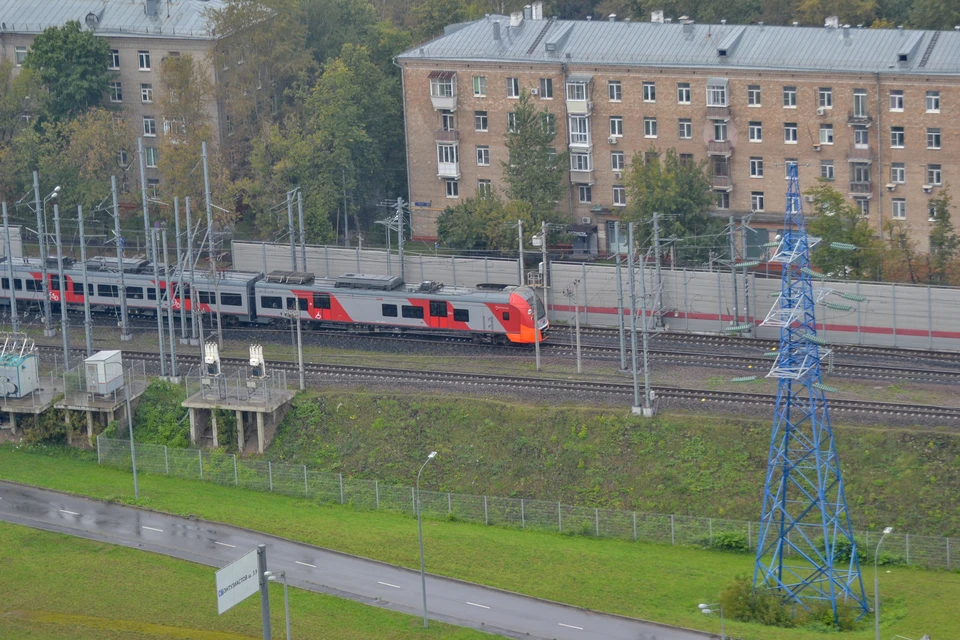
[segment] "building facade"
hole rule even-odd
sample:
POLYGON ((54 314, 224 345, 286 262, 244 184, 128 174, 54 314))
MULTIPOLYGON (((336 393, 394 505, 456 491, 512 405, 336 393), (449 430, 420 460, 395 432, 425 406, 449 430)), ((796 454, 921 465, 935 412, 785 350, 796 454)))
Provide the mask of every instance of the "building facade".
POLYGON ((948 184, 960 185, 960 32, 857 29, 836 24, 823 28, 653 22, 531 20, 529 9, 525 15, 491 16, 475 22, 449 27, 445 35, 397 57, 403 73, 409 179, 415 236, 427 239, 436 237, 436 219, 446 206, 490 189, 501 189, 510 114, 522 90, 531 95, 537 106, 556 115, 557 147, 570 152, 568 202, 560 203, 574 223, 599 225, 601 252, 618 249, 612 225, 629 201, 624 178, 634 154, 673 148, 683 157, 708 163, 713 182, 715 215, 751 216, 751 225, 775 232, 782 221, 788 164, 797 163, 803 189, 822 176, 852 201, 879 233, 890 220, 904 225, 921 250, 926 250, 931 222, 927 203, 948 184))

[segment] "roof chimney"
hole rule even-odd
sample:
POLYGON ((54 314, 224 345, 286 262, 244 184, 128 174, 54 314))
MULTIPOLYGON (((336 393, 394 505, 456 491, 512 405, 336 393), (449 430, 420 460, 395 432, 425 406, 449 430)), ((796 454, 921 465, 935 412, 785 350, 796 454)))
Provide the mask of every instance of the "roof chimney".
POLYGON ((694 29, 694 20, 683 20, 682 31, 685 34, 692 34, 694 29))
POLYGON ((664 14, 663 10, 657 10, 651 12, 651 23, 655 23, 664 24, 664 14))
POLYGON ((523 21, 523 16, 524 16, 523 12, 512 12, 510 15, 510 27, 516 27, 521 25, 523 21))
POLYGON ((493 37, 494 41, 501 41, 501 29, 500 22, 495 19, 492 23, 493 37))
POLYGON ((616 22, 616 14, 609 14, 608 19, 608 21, 612 22, 616 22))
POLYGON ((839 16, 829 16, 826 17, 824 26, 827 28, 835 28, 833 29, 839 28, 840 23, 839 22, 839 16))
POLYGON ((543 20, 543 2, 539 1, 532 4, 532 20, 543 20))
POLYGON ((523 10, 524 18, 524 19, 529 20, 533 19, 532 18, 532 9, 531 5, 525 5, 523 10))
POLYGON ((148 17, 154 18, 158 16, 159 10, 159 0, 145 0, 145 12, 148 17))

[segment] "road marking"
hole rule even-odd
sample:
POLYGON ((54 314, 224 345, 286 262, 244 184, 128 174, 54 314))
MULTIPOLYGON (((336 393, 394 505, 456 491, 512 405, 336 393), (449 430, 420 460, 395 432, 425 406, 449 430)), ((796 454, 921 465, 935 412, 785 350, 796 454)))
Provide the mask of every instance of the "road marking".
POLYGON ((158 532, 163 532, 163 530, 161 529, 151 527, 147 526, 142 526, 143 529, 145 529, 158 532))
POLYGON ((379 584, 390 587, 399 589, 401 588, 400 586, 384 582, 378 581, 378 585, 379 584))
POLYGON ((469 605, 486 609, 490 609, 490 607, 485 605, 474 603, 467 601, 466 603, 469 605))
POLYGON ((224 543, 218 541, 214 541, 215 544, 231 548, 235 548, 235 545, 224 543))
POLYGON ((583 628, 581 627, 566 624, 562 623, 558 623, 560 627, 561 626, 578 630, 583 630, 583 628))
POLYGON ((75 516, 79 516, 80 514, 76 512, 60 509, 60 512, 75 516))
POLYGON ((295 561, 296 563, 301 565, 306 566, 313 568, 316 568, 316 566, 312 564, 302 562, 298 561, 295 561))

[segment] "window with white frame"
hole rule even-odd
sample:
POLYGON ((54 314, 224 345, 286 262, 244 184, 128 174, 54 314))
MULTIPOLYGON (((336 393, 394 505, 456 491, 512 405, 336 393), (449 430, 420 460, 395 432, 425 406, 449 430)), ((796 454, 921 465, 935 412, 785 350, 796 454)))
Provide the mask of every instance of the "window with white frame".
POLYGON ((145 163, 147 168, 156 168, 158 165, 158 149, 155 147, 144 147, 145 153, 145 163))
POLYGON ((614 206, 619 206, 621 207, 626 206, 626 191, 625 186, 621 185, 613 185, 613 202, 614 206))
POLYGON ((834 180, 835 176, 835 169, 833 160, 820 160, 820 177, 826 180, 830 181, 834 180))
POLYGON ((870 210, 869 205, 869 199, 860 197, 862 198, 855 198, 855 204, 858 210, 859 216, 864 218, 869 217, 870 210))
POLYGON ((677 88, 677 98, 678 104, 691 104, 691 92, 690 83, 684 83, 678 83, 677 88))
POLYGON ((27 55, 28 50, 26 46, 15 46, 15 65, 19 68, 21 66, 27 55))
POLYGON ((445 110, 440 110, 441 126, 442 131, 455 131, 455 115, 453 111, 443 109, 445 110))
POLYGON ((568 144, 582 146, 590 145, 590 117, 581 115, 571 115, 569 118, 570 140, 568 144))
POLYGON ((821 108, 833 108, 832 92, 832 88, 826 87, 822 87, 818 89, 818 106, 821 108))
POLYGON ((890 182, 896 184, 903 184, 906 182, 905 163, 899 162, 891 163, 890 170, 890 182))
POLYGON ((579 185, 578 188, 579 203, 592 203, 592 187, 589 185, 579 185))
POLYGON ((941 128, 927 128, 926 133, 927 149, 941 149, 941 128))
POLYGON ((476 146, 476 157, 478 166, 490 166, 490 150, 489 146, 476 146))
POLYGON ((542 131, 555 136, 556 130, 556 114, 545 112, 540 113, 540 122, 542 131))
POLYGON ((539 95, 541 99, 553 99, 553 89, 552 78, 539 78, 539 95))
POLYGON ((656 118, 648 117, 644 117, 644 138, 656 138, 658 134, 657 122, 656 118))
POLYGON ((937 186, 942 185, 942 172, 940 164, 928 164, 926 170, 926 184, 937 186))
POLYGON ((623 137, 623 116, 610 116, 610 135, 614 137, 623 137))
POLYGON ((110 52, 110 60, 108 64, 108 69, 113 70, 119 70, 120 66, 120 57, 119 50, 113 48, 110 52))
POLYGON ((940 113, 940 91, 926 91, 926 113, 940 113))
POLYGON ((642 89, 643 101, 648 103, 652 103, 656 102, 656 86, 654 82, 643 82, 642 89))
POLYGON ((151 68, 151 64, 150 51, 138 51, 139 71, 149 71, 151 68))
POLYGON ((723 190, 723 191, 715 191, 716 201, 716 208, 722 210, 726 210, 730 208, 730 195, 728 191, 723 190))
POLYGON ((834 132, 832 124, 820 124, 820 145, 832 145, 834 142, 834 132))
POLYGON ((611 167, 612 171, 619 172, 623 172, 625 165, 625 156, 624 152, 620 151, 615 151, 611 153, 611 167))
POLYGON ((678 135, 679 139, 684 140, 692 139, 692 119, 685 119, 681 118, 683 119, 679 119, 679 124, 678 135))
POLYGON ((587 100, 586 82, 575 81, 566 83, 566 99, 573 101, 583 101, 587 100))
POLYGON ((157 135, 156 121, 153 116, 143 116, 143 130, 144 136, 153 137, 157 135))
POLYGON ((459 184, 458 180, 452 179, 446 179, 445 184, 446 198, 459 198, 459 184))
POLYGON ((747 88, 747 102, 748 106, 757 107, 761 106, 761 89, 759 85, 749 85, 747 88))
POLYGON ((482 132, 488 131, 488 116, 487 111, 475 111, 475 131, 482 132))
POLYGON ((797 108, 797 91, 795 86, 784 86, 782 90, 782 104, 784 108, 797 108))
POLYGON ((141 103, 153 103, 153 89, 151 83, 141 83, 140 87, 141 91, 141 103))
POLYGON ((614 102, 618 102, 622 101, 622 86, 621 81, 617 80, 608 81, 608 94, 609 100, 614 102))
POLYGON ((430 96, 436 98, 452 98, 455 94, 455 76, 449 74, 445 74, 441 76, 430 78, 430 96))
POLYGON ((438 162, 442 164, 452 164, 458 162, 458 145, 454 144, 437 144, 438 156, 438 162))
POLYGON ((755 121, 753 122, 749 122, 748 131, 748 138, 750 142, 762 142, 762 123, 755 121))
POLYGON ((129 164, 129 159, 127 151, 124 149, 119 149, 117 156, 117 161, 119 166, 123 167, 127 167, 129 164))
POLYGON ((587 172, 592 171, 592 159, 590 153, 582 152, 574 152, 570 154, 570 169, 573 171, 578 171, 587 172))
POLYGON ((486 76, 473 76, 473 89, 475 97, 486 97, 487 89, 487 81, 486 76))
POLYGON ((161 194, 159 188, 160 183, 159 179, 155 178, 147 178, 147 189, 148 197, 155 199, 159 198, 161 194))
POLYGON ((896 198, 892 200, 892 218, 896 220, 906 220, 906 200, 903 198, 896 198))
POLYGON ((905 134, 903 126, 891 126, 890 133, 890 144, 891 148, 904 148, 905 142, 905 134))
POLYGON ((727 131, 728 131, 726 122, 718 121, 714 123, 714 142, 723 142, 727 141, 727 131))
POLYGON ((789 179, 791 167, 798 167, 798 160, 794 158, 788 158, 784 160, 785 179, 789 179))
POLYGON ((109 83, 108 88, 111 102, 122 102, 123 97, 122 92, 122 83, 115 81, 109 83))
POLYGON ((509 133, 514 133, 517 131, 516 112, 509 112, 507 115, 507 129, 509 133))
POLYGON ((753 178, 763 178, 763 159, 758 157, 751 157, 749 161, 750 177, 753 178))
POLYGON ((784 144, 798 144, 798 130, 797 123, 784 123, 784 144))
POLYGON ((861 118, 867 117, 867 93, 865 89, 854 89, 853 94, 853 116, 861 118))
POLYGON ((764 193, 761 191, 752 191, 751 194, 751 211, 758 212, 764 211, 764 193))
POLYGON ((904 109, 904 94, 903 90, 890 90, 889 95, 889 110, 895 112, 902 112, 904 109))
POLYGON ((852 169, 851 182, 858 184, 869 184, 871 181, 870 164, 861 162, 852 163, 852 169))
POLYGON ((858 126, 854 126, 854 143, 856 148, 867 148, 869 144, 869 129, 864 126, 856 125, 858 126))
POLYGON ((519 78, 515 77, 507 77, 506 80, 506 94, 507 98, 519 98, 520 94, 520 89, 519 78))
POLYGON ((479 179, 477 186, 477 195, 480 197, 488 197, 492 195, 492 184, 491 180, 487 179, 479 179))
POLYGON ((707 84, 707 106, 720 107, 724 107, 728 106, 727 97, 727 86, 724 84, 715 84, 713 85, 707 84))

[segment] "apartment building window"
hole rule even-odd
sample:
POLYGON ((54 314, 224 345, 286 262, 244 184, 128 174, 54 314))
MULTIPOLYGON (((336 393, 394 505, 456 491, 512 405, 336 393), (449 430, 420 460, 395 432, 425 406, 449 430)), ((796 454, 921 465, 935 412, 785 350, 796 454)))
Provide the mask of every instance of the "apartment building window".
POLYGON ((487 81, 486 76, 473 76, 473 89, 475 97, 486 97, 487 89, 487 81))
POLYGON ((609 100, 615 102, 620 102, 622 99, 622 86, 621 81, 617 80, 613 80, 608 82, 608 92, 609 100))
POLYGON ((626 206, 626 188, 622 185, 613 185, 613 202, 614 206, 619 206, 621 207, 626 206))
POLYGON ((729 192, 725 191, 715 191, 716 199, 716 208, 721 210, 725 210, 729 209, 730 205, 730 196, 729 192))
POLYGON ((832 124, 820 124, 820 145, 832 145, 834 142, 834 133, 832 124))
POLYGON ((832 96, 832 89, 828 87, 821 87, 818 91, 818 107, 823 108, 832 109, 833 105, 832 96))
POLYGON ((820 160, 820 177, 826 180, 830 181, 834 180, 835 176, 835 171, 834 162, 831 160, 820 160))
POLYGON ((28 50, 26 46, 15 46, 15 63, 17 67, 21 66, 27 55, 28 50))
POLYGON ((611 153, 611 165, 612 171, 619 172, 623 172, 625 165, 625 156, 624 152, 620 151, 615 151, 611 153))
POLYGON ((145 163, 147 168, 156 168, 158 165, 158 149, 155 147, 145 147, 145 163))
POLYGON ((432 98, 449 98, 454 96, 454 85, 455 77, 448 73, 430 78, 430 90, 432 98))
POLYGON ((453 111, 447 110, 440 110, 441 124, 441 131, 455 131, 455 115, 453 111))
POLYGON ((758 157, 753 157, 749 159, 750 177, 753 178, 763 178, 763 159, 758 157))
POLYGON ((149 71, 151 68, 150 51, 138 51, 139 71, 149 71))
POLYGON ((119 166, 123 167, 127 167, 129 164, 128 152, 124 149, 119 149, 117 156, 117 161, 119 166))
POLYGON ((797 144, 798 140, 798 129, 796 123, 784 123, 784 144, 797 144))
POLYGON ((120 82, 110 82, 109 85, 110 102, 122 102, 123 95, 122 94, 122 86, 120 82))
POLYGON ((110 50, 110 61, 108 64, 108 69, 113 70, 119 70, 120 66, 120 57, 119 50, 115 49, 110 50))
POLYGON ((904 148, 905 138, 904 127, 900 126, 892 126, 890 133, 890 144, 891 148, 904 148))
POLYGON ((853 96, 853 116, 861 118, 867 117, 867 93, 865 89, 854 89, 853 96))
POLYGON ((902 198, 896 198, 892 200, 892 218, 896 220, 906 220, 906 200, 902 198))
POLYGON ((152 84, 148 83, 141 83, 140 87, 141 91, 141 99, 142 103, 153 103, 153 91, 152 84))
POLYGON ((515 112, 509 112, 507 115, 507 129, 509 133, 513 133, 517 131, 516 124, 516 116, 515 112))
POLYGON ((693 154, 681 153, 679 157, 680 166, 687 166, 694 162, 694 158, 693 154))
POLYGON ((656 87, 654 82, 643 82, 642 89, 643 101, 648 103, 652 103, 656 102, 656 87))
POLYGON ((156 125, 156 119, 152 116, 143 116, 143 130, 144 136, 155 137, 157 132, 156 125))
POLYGON ((584 101, 587 99, 586 94, 586 82, 568 82, 566 85, 566 99, 573 101, 584 101))
POLYGON ((623 116, 610 116, 610 136, 615 137, 623 137, 623 116))
POLYGON ((866 126, 854 126, 854 139, 855 147, 860 148, 867 148, 869 144, 868 129, 866 126))
POLYGON ((782 92, 782 103, 784 108, 797 108, 797 92, 795 86, 784 86, 782 92))
POLYGON ((477 146, 476 150, 477 166, 490 166, 490 151, 489 146, 477 146))
POLYGON ((928 164, 926 170, 926 184, 937 186, 942 185, 942 173, 940 164, 928 164))
POLYGON ((679 126, 678 137, 683 140, 692 139, 692 119, 679 119, 679 126))
POLYGON ((477 195, 480 197, 488 197, 492 195, 492 184, 491 180, 486 179, 478 180, 477 191, 477 195))
POLYGON ((539 83, 539 94, 542 99, 553 99, 553 89, 552 78, 540 78, 539 83))
POLYGON ((940 113, 940 91, 926 91, 926 113, 940 113))
POLYGON ((458 145, 454 144, 437 144, 438 156, 438 162, 442 164, 451 164, 459 162, 458 155, 458 145))
POLYGON ((458 180, 452 179, 446 179, 445 184, 446 198, 459 198, 459 184, 458 180))
POLYGON ((748 106, 753 106, 757 107, 761 106, 761 89, 759 85, 749 85, 747 89, 747 102, 748 106))
POLYGON ((866 198, 855 198, 855 203, 858 209, 859 216, 864 218, 869 217, 870 210, 869 209, 869 200, 866 198))
POLYGON ((871 182, 870 165, 866 163, 858 163, 852 163, 852 173, 851 182, 859 184, 868 184, 871 182))
POLYGON ((896 184, 903 184, 906 182, 905 163, 892 163, 890 169, 890 182, 896 184))
POLYGON ((677 96, 678 104, 691 104, 691 89, 689 83, 678 83, 677 88, 677 96))
POLYGON ((592 171, 592 159, 590 153, 580 152, 575 152, 570 154, 570 167, 572 171, 578 171, 587 172, 592 171))
POLYGON ((592 203, 592 187, 589 185, 579 185, 578 188, 579 203, 592 203))
POLYGON ((937 209, 936 205, 933 201, 929 201, 927 207, 928 205, 928 222, 935 222, 937 219, 937 213, 936 209, 937 209))
POLYGON ((902 112, 904 109, 904 94, 902 90, 891 90, 889 94, 889 110, 895 112, 902 112))
POLYGON ((727 97, 727 86, 724 84, 715 84, 713 85, 707 84, 707 106, 724 107, 728 106, 727 97))
POLYGON ((475 111, 474 115, 475 121, 475 131, 482 132, 488 131, 488 116, 487 111, 475 111))
POLYGON ((540 116, 541 130, 555 136, 556 130, 556 114, 543 112, 540 116))
POLYGON ((520 92, 519 78, 513 77, 507 77, 506 80, 506 94, 507 98, 519 98, 520 92))
POLYGON ((658 134, 657 123, 656 118, 646 117, 644 119, 644 138, 656 138, 658 134))
POLYGON ((764 193, 761 191, 755 191, 751 193, 751 211, 756 212, 760 212, 764 211, 764 193))
POLYGON ((155 199, 159 198, 161 194, 159 188, 160 180, 156 178, 148 178, 147 181, 147 192, 149 197, 155 199))
POLYGON ((578 116, 574 115, 569 117, 570 140, 569 144, 574 145, 590 145, 590 119, 586 116, 578 116))
POLYGON ((762 142, 762 122, 750 122, 748 129, 748 136, 750 142, 762 142))
POLYGON ((727 141, 727 123, 718 121, 714 123, 714 142, 723 142, 727 141))
POLYGON ((785 179, 789 179, 791 167, 798 167, 798 160, 794 158, 788 158, 784 160, 785 179))
POLYGON ((926 132, 927 149, 941 149, 941 128, 928 128, 926 132))

